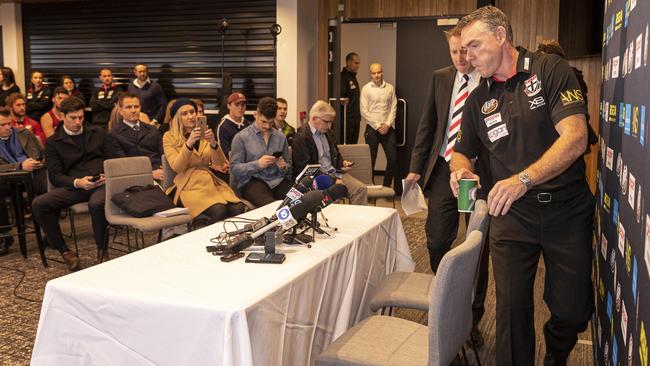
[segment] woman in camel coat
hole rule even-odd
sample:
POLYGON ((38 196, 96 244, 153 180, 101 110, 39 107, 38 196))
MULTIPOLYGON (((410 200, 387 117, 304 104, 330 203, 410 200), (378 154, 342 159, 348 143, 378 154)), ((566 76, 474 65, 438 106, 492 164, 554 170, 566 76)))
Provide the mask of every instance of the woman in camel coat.
POLYGON ((193 218, 201 214, 207 215, 212 223, 243 213, 245 208, 228 184, 214 176, 210 170, 210 166, 220 165, 224 169, 225 161, 213 134, 210 128, 205 129, 201 138, 201 128, 196 125, 196 104, 187 98, 179 98, 170 109, 172 117, 170 130, 164 134, 163 141, 164 153, 172 169, 177 173, 172 186, 168 189, 167 194, 173 194, 174 203, 186 207, 193 218))

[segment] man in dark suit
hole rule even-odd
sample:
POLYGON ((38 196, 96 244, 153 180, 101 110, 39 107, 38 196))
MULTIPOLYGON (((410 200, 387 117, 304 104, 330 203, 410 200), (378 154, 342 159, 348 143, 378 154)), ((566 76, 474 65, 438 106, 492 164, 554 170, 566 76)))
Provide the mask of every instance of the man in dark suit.
MULTIPOLYGON (((421 116, 411 157, 410 172, 406 179, 416 181, 421 180, 423 189, 428 192, 428 213, 426 226, 427 244, 429 252, 431 269, 435 273, 442 258, 450 249, 458 233, 459 214, 457 208, 457 199, 453 196, 449 183, 449 162, 460 126, 464 102, 471 91, 479 84, 480 75, 466 59, 466 50, 460 47, 460 31, 453 29, 446 33, 453 65, 433 72, 426 101, 421 116)), ((487 284, 487 251, 483 250, 485 254, 481 260, 481 272, 474 304, 474 324, 473 337, 483 343, 477 327, 484 311, 483 306, 487 284)))
POLYGON ((131 93, 120 93, 118 100, 119 110, 122 117, 122 121, 118 122, 106 136, 104 147, 107 159, 112 158, 116 158, 138 156, 146 156, 150 158, 152 166, 154 179, 161 181, 163 178, 163 171, 161 167, 161 142, 158 131, 155 127, 149 124, 139 121, 140 112, 141 106, 139 97, 131 93))
POLYGON ((71 272, 82 268, 78 256, 68 248, 63 238, 59 224, 59 211, 80 202, 88 202, 95 239, 99 254, 104 245, 107 225, 104 212, 105 193, 103 172, 104 151, 103 144, 105 131, 98 127, 84 124, 84 104, 79 98, 68 98, 60 105, 64 116, 63 123, 59 124, 54 134, 46 142, 45 151, 49 180, 55 188, 49 192, 36 198, 33 202, 33 216, 44 231, 51 246, 60 252, 67 267, 71 272))
POLYGON ((300 127, 294 137, 292 149, 292 160, 294 168, 294 179, 304 168, 308 164, 320 164, 323 172, 334 174, 337 178, 336 183, 345 185, 348 190, 347 195, 352 204, 367 205, 367 186, 349 174, 352 163, 343 159, 333 139, 330 129, 335 117, 335 110, 331 105, 323 101, 317 101, 311 109, 309 115, 309 123, 300 127))

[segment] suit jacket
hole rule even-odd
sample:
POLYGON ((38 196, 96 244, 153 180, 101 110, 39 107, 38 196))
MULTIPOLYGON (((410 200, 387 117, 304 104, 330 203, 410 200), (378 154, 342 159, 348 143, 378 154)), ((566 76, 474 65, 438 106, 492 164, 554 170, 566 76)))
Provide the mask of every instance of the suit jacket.
MULTIPOLYGON (((319 164, 318 152, 309 123, 307 123, 299 128, 293 138, 292 153, 293 176, 294 180, 298 174, 302 171, 307 164, 319 164)), ((332 166, 337 169, 341 169, 343 165, 343 159, 334 141, 331 131, 326 134, 331 156, 332 166)))
MULTIPOLYGON (((33 134, 24 128, 16 127, 13 132, 17 134, 18 140, 24 152, 28 158, 38 159, 43 157, 43 153, 44 149, 41 143, 37 137, 33 134)), ((21 164, 18 163, 11 163, 3 158, 0 154, 0 171, 13 170, 17 170, 21 164)))
POLYGON ((422 112, 415 139, 409 171, 422 175, 421 186, 426 188, 434 168, 445 137, 455 76, 457 70, 453 65, 434 71, 432 75, 426 99, 422 112))
POLYGON ((106 134, 104 143, 105 149, 106 159, 139 156, 146 156, 150 158, 154 170, 161 167, 161 160, 162 146, 160 136, 158 130, 153 126, 146 123, 140 122, 140 131, 137 132, 132 128, 123 122, 119 122, 106 134))
POLYGON ((47 164, 48 176, 51 183, 56 187, 64 187, 73 188, 75 179, 87 176, 93 176, 103 172, 104 151, 103 144, 105 136, 104 130, 98 127, 86 123, 83 128, 83 133, 85 144, 84 150, 76 144, 72 137, 66 134, 61 122, 51 137, 47 139, 45 147, 45 159, 47 164))

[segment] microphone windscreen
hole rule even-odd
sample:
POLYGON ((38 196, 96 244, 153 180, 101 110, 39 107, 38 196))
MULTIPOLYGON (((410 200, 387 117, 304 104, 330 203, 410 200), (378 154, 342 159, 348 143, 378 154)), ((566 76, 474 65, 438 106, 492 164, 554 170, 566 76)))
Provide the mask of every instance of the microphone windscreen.
POLYGON ((290 212, 294 219, 299 220, 305 217, 308 213, 312 211, 320 205, 324 197, 324 193, 321 191, 310 191, 303 195, 299 202, 290 208, 290 212))
POLYGON ((330 203, 342 198, 346 196, 348 191, 346 186, 342 184, 335 184, 328 189, 324 192, 325 194, 329 199, 326 203, 330 203))
POLYGON ((313 180, 310 176, 304 176, 294 187, 302 193, 309 191, 311 186, 312 186, 313 180))
POLYGON ((330 188, 334 183, 334 182, 330 176, 326 175, 319 175, 314 178, 314 183, 316 191, 317 190, 324 190, 330 188))

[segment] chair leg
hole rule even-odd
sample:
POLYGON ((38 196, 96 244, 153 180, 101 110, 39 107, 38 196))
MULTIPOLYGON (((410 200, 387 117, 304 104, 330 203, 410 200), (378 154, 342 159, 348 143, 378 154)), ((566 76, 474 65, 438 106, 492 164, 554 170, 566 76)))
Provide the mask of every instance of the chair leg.
POLYGON ((464 361, 465 361, 465 364, 469 366, 469 364, 467 356, 465 351, 464 344, 461 348, 464 361))
POLYGON ((146 248, 145 247, 144 232, 140 231, 139 231, 141 239, 142 249, 146 248))
POLYGON ((74 214, 72 210, 68 209, 68 213, 71 231, 71 233, 75 247, 76 253, 79 253, 77 241, 77 237, 75 225, 74 214))
POLYGON ((393 311, 393 307, 389 307, 389 311, 388 316, 392 316, 393 311))
POLYGON ((163 229, 159 230, 158 234, 157 243, 160 243, 162 239, 162 230, 163 229))
POLYGON ((392 200, 393 208, 396 208, 395 202, 395 198, 393 195, 392 200))
POLYGON ((127 226, 125 227, 127 239, 127 244, 128 252, 131 253, 132 251, 130 243, 130 228, 127 226))
POLYGON ((481 366, 481 364, 477 349, 475 341, 471 333, 470 334, 470 338, 472 346, 472 348, 474 352, 478 366, 481 366))

